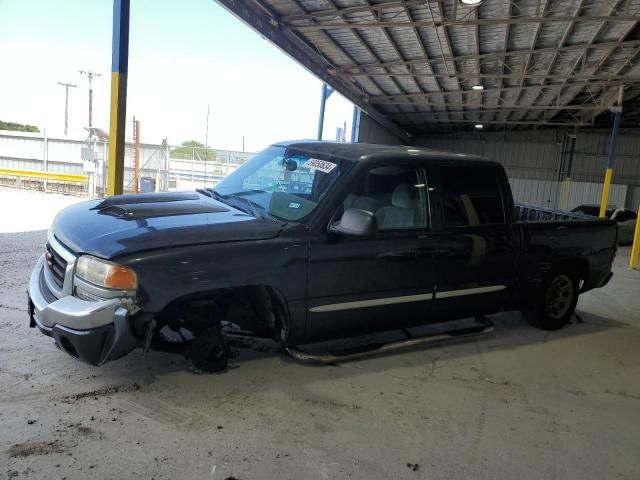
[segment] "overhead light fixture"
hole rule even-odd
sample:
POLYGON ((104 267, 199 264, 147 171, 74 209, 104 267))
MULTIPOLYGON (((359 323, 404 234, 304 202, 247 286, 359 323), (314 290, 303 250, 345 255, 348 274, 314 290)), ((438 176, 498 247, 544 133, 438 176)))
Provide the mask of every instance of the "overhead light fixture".
POLYGON ((463 5, 470 7, 475 7, 479 6, 482 2, 482 0, 459 0, 459 2, 463 5))
POLYGON ((475 126, 475 130, 476 129, 478 130, 483 129, 483 125, 481 124, 476 124, 475 126))
POLYGON ((472 88, 473 90, 480 91, 484 90, 484 86, 482 85, 473 85, 472 88))

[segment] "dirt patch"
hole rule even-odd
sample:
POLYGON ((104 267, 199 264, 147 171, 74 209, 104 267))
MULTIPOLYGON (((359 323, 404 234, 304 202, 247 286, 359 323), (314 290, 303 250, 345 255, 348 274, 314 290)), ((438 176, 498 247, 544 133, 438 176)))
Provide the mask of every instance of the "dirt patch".
POLYGON ((357 410, 362 408, 359 404, 349 404, 338 402, 331 400, 323 400, 319 399, 305 398, 305 402, 312 405, 319 405, 331 407, 343 408, 347 408, 357 410))
POLYGON ((67 450, 65 446, 61 441, 56 440, 48 442, 30 442, 15 444, 8 449, 7 452, 10 457, 27 457, 37 455, 43 455, 59 453, 63 453, 67 450))
POLYGON ((139 383, 135 382, 132 384, 111 386, 100 389, 68 395, 61 398, 61 402, 70 403, 81 400, 88 399, 97 399, 101 397, 108 396, 122 392, 128 392, 140 390, 141 388, 154 382, 156 378, 152 378, 139 383))

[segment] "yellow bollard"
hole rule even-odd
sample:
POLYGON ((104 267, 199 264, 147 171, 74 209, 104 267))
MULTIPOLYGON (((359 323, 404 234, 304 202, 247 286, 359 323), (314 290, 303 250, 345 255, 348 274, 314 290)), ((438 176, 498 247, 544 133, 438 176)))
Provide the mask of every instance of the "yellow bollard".
POLYGON ((604 183, 599 214, 599 217, 604 218, 606 214, 606 210, 607 208, 610 188, 613 172, 612 168, 607 168, 606 170, 604 183))
POLYGON ((636 223, 633 240, 630 259, 630 269, 639 269, 640 245, 640 205, 638 211, 638 218, 636 219, 636 223))

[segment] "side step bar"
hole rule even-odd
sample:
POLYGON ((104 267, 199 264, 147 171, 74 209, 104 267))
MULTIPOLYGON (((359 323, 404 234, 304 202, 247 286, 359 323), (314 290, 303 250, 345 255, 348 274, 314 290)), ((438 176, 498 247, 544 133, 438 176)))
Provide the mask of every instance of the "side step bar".
POLYGON ((358 347, 358 351, 353 353, 349 352, 342 354, 323 353, 319 354, 306 352, 295 346, 291 346, 285 347, 286 352, 292 357, 301 362, 328 365, 355 360, 368 356, 377 355, 381 353, 414 347, 420 345, 433 344, 437 344, 457 338, 465 337, 464 338, 492 333, 494 329, 494 323, 488 317, 476 317, 476 323, 461 328, 449 330, 441 332, 414 337, 406 330, 402 330, 408 338, 404 340, 386 343, 371 344, 358 347))

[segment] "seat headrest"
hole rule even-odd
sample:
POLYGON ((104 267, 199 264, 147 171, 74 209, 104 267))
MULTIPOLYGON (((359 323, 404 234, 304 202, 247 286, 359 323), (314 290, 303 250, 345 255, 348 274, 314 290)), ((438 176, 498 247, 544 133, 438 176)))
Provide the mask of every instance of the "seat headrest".
POLYGON ((392 197, 392 205, 396 207, 405 208, 414 208, 413 199, 410 186, 406 184, 401 184, 396 186, 393 192, 392 197))

